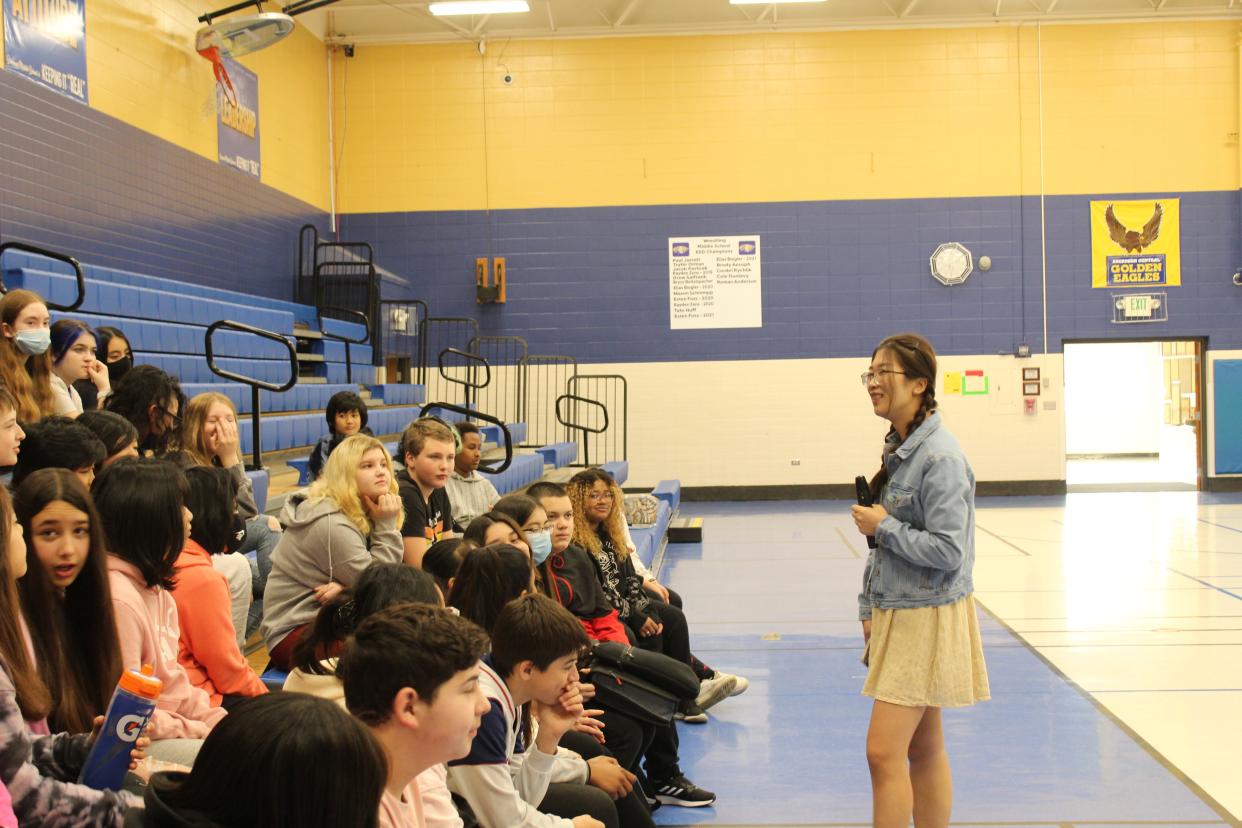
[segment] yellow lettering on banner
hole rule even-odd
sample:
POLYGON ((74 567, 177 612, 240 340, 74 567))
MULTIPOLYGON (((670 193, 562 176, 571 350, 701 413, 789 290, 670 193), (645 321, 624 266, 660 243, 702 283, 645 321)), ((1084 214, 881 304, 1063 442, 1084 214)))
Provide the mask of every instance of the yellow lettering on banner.
POLYGON ((254 138, 257 125, 257 115, 252 109, 232 103, 223 92, 217 94, 220 107, 222 124, 252 139, 254 138))

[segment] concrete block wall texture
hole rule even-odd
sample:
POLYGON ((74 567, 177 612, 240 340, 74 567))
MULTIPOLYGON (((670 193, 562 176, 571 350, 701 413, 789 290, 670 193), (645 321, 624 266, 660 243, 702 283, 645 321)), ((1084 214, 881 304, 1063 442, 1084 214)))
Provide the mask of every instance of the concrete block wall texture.
POLYGON ((263 180, 259 181, 217 164, 214 83, 210 65, 193 51, 194 35, 202 9, 182 0, 100 0, 87 4, 87 51, 90 106, 84 106, 4 70, 0 79, 0 239, 30 241, 70 253, 83 261, 280 298, 292 298, 297 228, 308 221, 326 228, 328 203, 326 53, 322 43, 301 29, 269 50, 241 59, 259 74, 263 180))

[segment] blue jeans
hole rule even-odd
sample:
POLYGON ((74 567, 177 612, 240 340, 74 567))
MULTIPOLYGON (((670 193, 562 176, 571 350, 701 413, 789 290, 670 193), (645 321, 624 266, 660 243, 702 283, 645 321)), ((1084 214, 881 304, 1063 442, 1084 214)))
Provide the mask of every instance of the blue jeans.
POLYGON ((280 538, 280 533, 272 530, 268 524, 269 517, 261 514, 246 521, 246 538, 238 551, 247 556, 251 566, 253 600, 249 614, 246 633, 247 637, 259 628, 263 613, 263 594, 267 578, 272 568, 271 555, 280 538))

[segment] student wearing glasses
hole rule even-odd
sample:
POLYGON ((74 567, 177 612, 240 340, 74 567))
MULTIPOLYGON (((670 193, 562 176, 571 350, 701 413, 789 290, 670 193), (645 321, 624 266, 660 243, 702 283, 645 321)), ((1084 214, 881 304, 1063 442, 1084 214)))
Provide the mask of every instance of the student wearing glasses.
POLYGON ((935 397, 936 355, 930 343, 914 333, 886 338, 874 351, 870 367, 862 376, 875 414, 890 422, 879 471, 870 484, 873 506, 853 506, 853 517, 860 533, 877 541, 866 562, 859 602, 868 671, 862 692, 874 699, 867 740, 867 755, 873 790, 873 824, 879 828, 905 828, 916 813, 919 825, 949 825, 952 796, 952 779, 944 741, 940 708, 968 706, 991 697, 973 596, 975 481, 973 471, 957 441, 942 424, 935 397))
POLYGON ((182 410, 187 401, 177 379, 157 367, 149 365, 138 365, 129 370, 115 387, 106 401, 106 409, 125 417, 138 432, 138 452, 143 456, 163 456, 176 446, 180 431, 182 410))

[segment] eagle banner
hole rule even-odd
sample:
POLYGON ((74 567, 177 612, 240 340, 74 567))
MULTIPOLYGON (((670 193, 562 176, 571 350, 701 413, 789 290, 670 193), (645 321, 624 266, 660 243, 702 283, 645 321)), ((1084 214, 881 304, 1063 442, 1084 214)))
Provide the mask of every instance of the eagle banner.
POLYGON ((1176 198, 1165 199, 1134 201, 1094 201, 1090 203, 1092 254, 1092 288, 1180 286, 1180 200, 1176 198))

